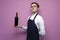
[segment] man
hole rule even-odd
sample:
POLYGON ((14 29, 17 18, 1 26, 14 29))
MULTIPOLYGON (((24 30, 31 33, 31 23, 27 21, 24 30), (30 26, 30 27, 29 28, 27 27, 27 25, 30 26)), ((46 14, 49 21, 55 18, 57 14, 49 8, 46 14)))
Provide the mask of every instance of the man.
POLYGON ((32 16, 29 16, 28 18, 27 27, 21 26, 16 26, 17 28, 21 28, 27 30, 27 40, 39 40, 39 35, 43 35, 41 36, 45 35, 45 30, 44 25, 44 21, 42 17, 42 15, 41 17, 38 13, 39 9, 39 4, 35 2, 32 2, 31 5, 32 16))

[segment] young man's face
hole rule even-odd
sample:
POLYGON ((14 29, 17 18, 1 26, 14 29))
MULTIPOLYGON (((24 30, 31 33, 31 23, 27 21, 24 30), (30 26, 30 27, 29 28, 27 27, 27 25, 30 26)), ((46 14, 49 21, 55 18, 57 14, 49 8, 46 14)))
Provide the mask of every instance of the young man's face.
POLYGON ((38 10, 39 9, 36 4, 32 4, 31 7, 31 9, 32 13, 36 13, 38 10))

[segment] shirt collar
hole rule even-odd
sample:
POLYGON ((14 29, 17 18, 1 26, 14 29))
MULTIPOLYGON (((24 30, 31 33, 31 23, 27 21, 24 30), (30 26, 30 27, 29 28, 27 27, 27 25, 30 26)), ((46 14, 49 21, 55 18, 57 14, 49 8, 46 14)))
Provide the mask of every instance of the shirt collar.
POLYGON ((34 16, 38 13, 34 13, 34 14, 31 15, 34 16))

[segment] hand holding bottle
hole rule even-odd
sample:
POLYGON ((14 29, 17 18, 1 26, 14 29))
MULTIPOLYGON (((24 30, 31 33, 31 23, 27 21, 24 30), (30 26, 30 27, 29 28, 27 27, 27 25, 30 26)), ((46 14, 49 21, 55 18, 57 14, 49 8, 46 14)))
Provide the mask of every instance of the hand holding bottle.
POLYGON ((22 26, 18 25, 19 26, 14 26, 17 28, 22 28, 22 26))

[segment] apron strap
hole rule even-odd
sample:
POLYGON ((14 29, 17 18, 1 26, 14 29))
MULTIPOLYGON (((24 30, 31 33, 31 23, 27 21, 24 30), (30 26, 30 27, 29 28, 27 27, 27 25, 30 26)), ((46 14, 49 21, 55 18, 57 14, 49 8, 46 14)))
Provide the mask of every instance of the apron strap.
POLYGON ((36 16, 39 14, 37 13, 34 18, 33 20, 35 20, 36 16))
MULTIPOLYGON (((35 20, 35 19, 38 14, 39 13, 37 13, 34 18, 33 20, 35 20)), ((30 16, 29 19, 31 18, 30 16)))

